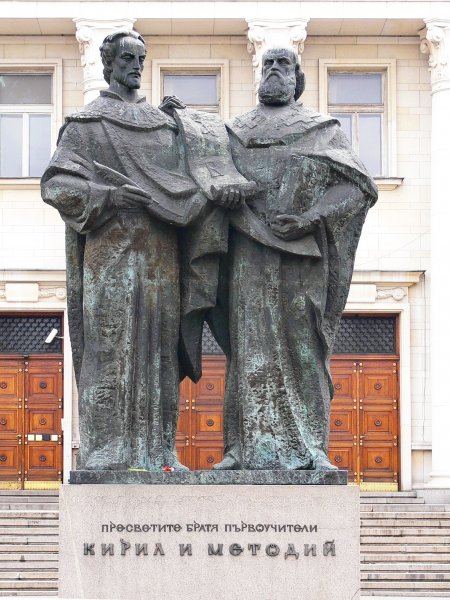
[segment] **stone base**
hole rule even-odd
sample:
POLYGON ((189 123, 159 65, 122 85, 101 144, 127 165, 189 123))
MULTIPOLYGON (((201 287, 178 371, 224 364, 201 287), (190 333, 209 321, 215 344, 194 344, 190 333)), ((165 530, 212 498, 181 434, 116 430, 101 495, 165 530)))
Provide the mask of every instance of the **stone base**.
POLYGON ((336 471, 312 471, 262 470, 258 471, 238 470, 234 471, 230 470, 218 471, 209 470, 199 471, 175 471, 171 472, 157 471, 123 471, 106 470, 102 471, 71 471, 70 476, 70 484, 135 484, 166 485, 170 484, 193 485, 347 485, 347 471, 342 470, 336 471))
POLYGON ((356 600, 359 596, 359 488, 343 486, 245 485, 63 485, 60 494, 60 576, 59 597, 72 599, 181 600, 300 600, 356 600))

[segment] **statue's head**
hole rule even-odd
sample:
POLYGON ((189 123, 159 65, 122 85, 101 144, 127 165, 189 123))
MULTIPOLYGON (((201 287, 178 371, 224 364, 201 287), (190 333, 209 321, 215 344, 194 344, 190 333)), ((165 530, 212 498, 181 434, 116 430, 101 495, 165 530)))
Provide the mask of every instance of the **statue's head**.
POLYGON ((104 68, 103 70, 104 78, 109 85, 113 80, 131 89, 136 89, 140 88, 141 82, 141 75, 146 54, 146 49, 144 40, 136 31, 119 31, 107 36, 100 47, 102 61, 104 68))
POLYGON ((273 48, 266 51, 262 57, 262 75, 258 93, 260 102, 264 104, 277 105, 283 105, 299 98, 304 91, 305 83, 304 73, 301 71, 297 55, 293 50, 286 48, 273 48))

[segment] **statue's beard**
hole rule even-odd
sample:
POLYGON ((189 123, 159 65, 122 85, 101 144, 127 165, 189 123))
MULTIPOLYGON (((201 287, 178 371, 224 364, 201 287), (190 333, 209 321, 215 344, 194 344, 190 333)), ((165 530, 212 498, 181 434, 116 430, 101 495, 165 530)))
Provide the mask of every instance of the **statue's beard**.
POLYGON ((260 102, 264 104, 282 105, 288 103, 294 98, 296 83, 296 79, 295 74, 288 76, 278 72, 269 72, 261 81, 259 88, 258 94, 260 102))

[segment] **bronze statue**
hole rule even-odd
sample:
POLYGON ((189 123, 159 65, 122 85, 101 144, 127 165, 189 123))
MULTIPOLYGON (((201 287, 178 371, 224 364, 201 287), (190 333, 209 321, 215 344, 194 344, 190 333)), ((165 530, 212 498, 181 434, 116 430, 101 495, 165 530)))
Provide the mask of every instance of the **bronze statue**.
POLYGON ((376 199, 375 185, 352 151, 336 120, 318 115, 296 103, 305 85, 295 54, 285 49, 269 51, 264 57, 259 106, 225 127, 217 116, 187 109, 176 97, 165 98, 159 110, 137 95, 147 48, 137 32, 117 32, 105 38, 101 51, 108 88, 82 111, 66 118, 54 156, 42 179, 43 200, 58 209, 65 222, 69 325, 79 397, 80 439, 78 470, 159 470, 165 466, 183 470, 175 452, 179 379, 187 374, 196 382, 201 375, 201 339, 203 324, 206 320, 229 358, 225 406, 225 457, 217 469, 332 469, 326 455, 331 387, 328 366, 333 340, 348 292, 357 244, 367 210, 376 199))
POLYGON ((304 78, 295 53, 287 49, 272 49, 263 54, 259 106, 227 124, 234 162, 241 174, 257 183, 260 191, 248 202, 253 213, 287 244, 305 244, 305 248, 296 252, 260 244, 231 227, 227 263, 228 290, 223 291, 229 304, 228 325, 230 338, 224 412, 225 457, 216 469, 273 469, 334 470, 327 456, 330 406, 333 390, 329 369, 329 362, 334 338, 349 290, 357 244, 368 209, 376 201, 377 193, 374 182, 352 150, 336 119, 313 112, 296 102, 304 90, 304 78), (319 254, 311 253, 311 236, 317 245, 319 254))
MULTIPOLYGON (((58 209, 66 224, 66 256, 70 336, 79 396, 80 433, 79 470, 159 470, 166 466, 184 470, 176 455, 175 436, 177 428, 180 373, 178 351, 180 316, 180 265, 179 228, 191 225, 209 208, 209 200, 233 198, 244 200, 244 190, 252 187, 235 169, 230 155, 219 166, 211 156, 211 169, 219 168, 226 171, 212 192, 210 172, 198 183, 190 176, 181 145, 193 142, 179 134, 178 124, 169 113, 184 106, 175 97, 166 98, 158 110, 138 95, 146 50, 143 38, 133 31, 120 31, 106 37, 100 49, 108 88, 82 111, 68 117, 60 133, 57 149, 41 181, 43 200, 58 209)), ((204 251, 195 249, 195 259, 210 251, 206 245, 204 251)), ((201 281, 190 285, 201 296, 201 281)), ((212 126, 224 129, 223 124, 214 116, 212 126)), ((189 246, 190 234, 186 231, 182 243, 189 246)))

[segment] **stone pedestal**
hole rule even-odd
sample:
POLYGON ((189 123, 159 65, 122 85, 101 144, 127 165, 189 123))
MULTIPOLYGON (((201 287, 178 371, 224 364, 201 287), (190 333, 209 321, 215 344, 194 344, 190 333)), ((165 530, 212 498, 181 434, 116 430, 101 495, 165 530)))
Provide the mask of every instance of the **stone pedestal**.
POLYGON ((60 598, 150 600, 210 599, 223 600, 297 600, 302 597, 317 600, 353 600, 359 597, 359 489, 343 485, 119 485, 85 485, 62 485, 60 499, 60 598))

